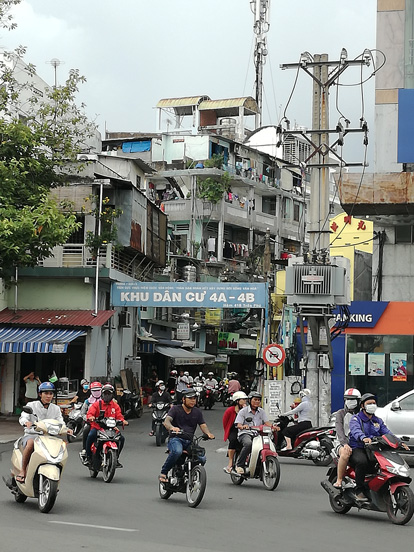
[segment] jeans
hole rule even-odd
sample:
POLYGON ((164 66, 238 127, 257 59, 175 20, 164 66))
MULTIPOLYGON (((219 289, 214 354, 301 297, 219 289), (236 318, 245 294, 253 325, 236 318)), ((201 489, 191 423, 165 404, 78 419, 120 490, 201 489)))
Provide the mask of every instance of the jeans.
MULTIPOLYGON (((174 437, 169 440, 168 444, 168 448, 170 452, 164 464, 161 469, 161 474, 167 475, 168 473, 174 466, 180 458, 182 456, 183 450, 188 450, 191 444, 191 440, 186 440, 179 437, 174 437)), ((199 457, 201 465, 204 465, 207 457, 203 456, 199 457)))
MULTIPOLYGON (((91 445, 96 441, 97 435, 98 430, 95 428, 91 428, 87 437, 86 444, 86 454, 88 459, 90 460, 92 456, 91 445)), ((121 434, 120 433, 119 447, 118 452, 118 456, 119 456, 123 448, 125 440, 125 437, 121 434)))
POLYGON ((352 452, 351 456, 349 460, 349 464, 354 468, 355 472, 355 484, 356 482, 355 493, 358 494, 364 491, 364 483, 366 474, 373 470, 374 466, 369 460, 366 453, 365 449, 361 448, 354 448, 352 452))

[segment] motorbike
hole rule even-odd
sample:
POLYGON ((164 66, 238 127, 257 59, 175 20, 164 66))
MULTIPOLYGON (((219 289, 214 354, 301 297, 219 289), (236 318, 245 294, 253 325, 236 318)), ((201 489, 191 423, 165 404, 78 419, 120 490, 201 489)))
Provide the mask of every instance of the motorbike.
POLYGON ((143 408, 141 399, 140 395, 135 392, 132 392, 128 389, 123 389, 123 393, 120 399, 120 406, 124 415, 125 419, 138 418, 142 416, 143 412, 143 408))
POLYGON ((197 394, 197 404, 200 408, 202 406, 203 402, 202 403, 202 398, 203 384, 200 382, 196 382, 193 384, 193 388, 196 392, 197 394))
POLYGON ((153 404, 153 410, 152 417, 154 421, 155 429, 154 431, 156 440, 156 445, 160 446, 165 443, 168 433, 167 429, 164 427, 163 423, 165 419, 170 408, 170 405, 167 403, 158 402, 153 404))
POLYGON ((216 398, 217 402, 221 402, 224 400, 224 396, 228 394, 227 393, 228 385, 224 383, 220 383, 216 392, 216 398))
POLYGON ((110 417, 108 418, 99 418, 94 421, 99 424, 100 428, 97 433, 96 443, 93 443, 91 447, 92 454, 90 463, 85 464, 84 459, 81 452, 80 457, 82 464, 87 466, 89 470, 91 478, 96 478, 99 472, 102 471, 103 479, 106 483, 110 483, 113 479, 116 471, 119 453, 119 445, 121 433, 117 426, 121 426, 123 421, 110 417))
MULTIPOLYGON (((186 499, 189 507, 194 508, 198 506, 203 498, 205 493, 207 478, 205 468, 201 465, 202 459, 205 455, 205 449, 199 445, 201 440, 208 440, 208 436, 204 435, 198 436, 194 436, 192 443, 188 448, 189 450, 185 451, 172 470, 167 482, 159 482, 159 494, 162 499, 168 499, 174 493, 180 492, 186 494, 186 499)), ((180 433, 174 433, 169 436, 175 436, 180 435, 180 433)))
MULTIPOLYGON (((4 481, 14 496, 17 503, 24 503, 28 498, 37 498, 39 510, 43 513, 48 513, 54 505, 56 500, 60 481, 68 456, 66 442, 62 439, 67 433, 67 428, 64 423, 54 419, 36 420, 33 425, 35 431, 39 433, 34 440, 34 449, 29 461, 24 482, 20 482, 15 479, 15 475, 21 471, 23 450, 21 446, 21 437, 14 444, 11 460, 12 465, 11 476, 7 481, 3 476, 4 481)), ((32 408, 25 406, 22 410, 29 414, 33 414, 32 408)))
MULTIPOLYGON (((333 511, 339 514, 346 514, 352 507, 369 510, 385 512, 393 524, 403 525, 410 521, 414 512, 414 495, 410 487, 411 478, 409 466, 396 451, 399 447, 400 441, 393 434, 386 434, 372 439, 372 443, 366 446, 368 457, 372 459, 374 468, 373 473, 367 475, 365 479, 365 488, 364 493, 370 501, 364 503, 355 498, 355 472, 353 468, 348 466, 345 476, 342 489, 336 489, 333 485, 337 477, 337 467, 333 466, 328 470, 327 479, 320 483, 329 496, 330 505, 333 511)), ((334 452, 334 462, 338 464, 338 457, 334 452)))
POLYGON ((286 428, 290 420, 289 416, 279 416, 275 422, 280 428, 280 431, 274 431, 274 440, 279 457, 289 457, 301 459, 312 460, 315 465, 320 466, 328 466, 332 461, 331 451, 334 449, 335 429, 331 427, 312 427, 305 430, 298 434, 292 444, 292 450, 286 451, 282 451, 284 443, 284 439, 281 431, 286 428))
MULTIPOLYGON (((252 425, 251 430, 255 431, 255 435, 252 442, 252 450, 246 461, 246 466, 243 474, 238 474, 235 470, 240 451, 236 451, 233 462, 233 468, 230 474, 231 481, 235 485, 240 485, 248 479, 260 479, 267 490, 271 491, 275 490, 279 483, 280 477, 280 467, 275 446, 271 435, 273 429, 269 426, 262 425, 256 427, 252 425)), ((247 423, 252 419, 246 418, 247 423)))
POLYGON ((211 410, 215 403, 215 392, 214 388, 210 387, 205 387, 204 389, 205 393, 204 394, 203 401, 204 409, 206 410, 207 408, 211 410))
POLYGON ((67 422, 66 424, 68 429, 71 429, 73 433, 67 435, 68 442, 71 443, 80 435, 82 435, 85 422, 84 416, 81 411, 82 411, 82 403, 75 403, 69 413, 67 422))
POLYGON ((232 405, 233 403, 232 399, 233 393, 229 393, 228 390, 229 389, 225 389, 222 394, 222 403, 224 407, 228 407, 232 405))

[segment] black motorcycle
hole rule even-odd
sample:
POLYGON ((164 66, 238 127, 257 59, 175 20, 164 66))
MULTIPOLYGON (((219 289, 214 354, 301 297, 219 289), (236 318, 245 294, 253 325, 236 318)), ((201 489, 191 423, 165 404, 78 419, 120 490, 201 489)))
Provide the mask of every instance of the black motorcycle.
POLYGON ((154 428, 154 432, 156 440, 156 445, 160 446, 165 443, 168 433, 167 429, 164 427, 163 423, 165 419, 170 408, 170 405, 167 403, 158 402, 153 404, 153 411, 152 415, 154 428))
MULTIPOLYGON (((201 463, 203 458, 205 458, 205 449, 199 445, 199 441, 210 439, 204 434, 198 437, 194 436, 192 443, 180 458, 175 466, 171 469, 171 475, 168 479, 168 482, 159 482, 159 494, 162 499, 167 499, 175 492, 185 493, 188 506, 194 508, 198 506, 203 498, 205 492, 207 479, 205 468, 201 463)), ((176 436, 180 434, 175 433, 171 436, 176 436)))
POLYGON ((77 437, 83 433, 83 429, 85 424, 84 416, 82 413, 82 409, 83 403, 77 403, 73 405, 73 406, 70 412, 69 411, 68 419, 66 423, 68 429, 71 429, 73 433, 67 435, 67 438, 70 443, 74 441, 77 437))
POLYGON ((125 419, 138 418, 142 417, 143 411, 143 407, 140 395, 135 392, 132 392, 128 389, 124 389, 121 397, 119 401, 121 409, 125 418, 125 419))

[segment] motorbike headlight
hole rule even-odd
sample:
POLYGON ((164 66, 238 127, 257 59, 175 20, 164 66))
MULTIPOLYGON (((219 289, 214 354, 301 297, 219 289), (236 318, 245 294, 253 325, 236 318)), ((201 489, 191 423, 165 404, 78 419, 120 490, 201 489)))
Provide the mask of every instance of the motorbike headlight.
POLYGON ((165 406, 161 403, 157 403, 156 406, 156 407, 158 410, 162 410, 164 407, 165 406))
POLYGON ((388 471, 396 475, 398 475, 402 477, 409 477, 410 469, 407 464, 403 465, 394 464, 387 466, 388 471))
POLYGON ((62 426, 61 425, 61 424, 48 423, 46 422, 45 424, 49 435, 55 436, 59 435, 60 430, 62 426))
POLYGON ((66 450, 66 445, 63 441, 62 443, 58 453, 55 457, 51 455, 49 451, 41 440, 39 439, 38 443, 45 457, 48 461, 52 463, 56 463, 60 462, 63 458, 64 454, 66 450))
POLYGON ((116 427, 116 420, 113 418, 108 418, 106 422, 106 426, 109 428, 113 428, 116 427))
POLYGON ((272 428, 269 426, 264 426, 262 431, 263 431, 264 434, 270 434, 272 432, 272 428))

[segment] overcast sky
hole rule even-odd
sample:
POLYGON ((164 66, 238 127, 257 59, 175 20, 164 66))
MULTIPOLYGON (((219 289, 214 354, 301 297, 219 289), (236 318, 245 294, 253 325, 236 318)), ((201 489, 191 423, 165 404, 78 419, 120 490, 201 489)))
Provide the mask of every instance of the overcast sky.
MULTIPOLYGON (((253 17, 248 0, 25 0, 13 10, 18 28, 12 32, 1 31, 0 46, 8 50, 20 44, 28 47, 25 61, 36 65, 38 74, 52 85, 54 80, 53 67, 46 62, 56 57, 64 63, 58 68, 58 82, 64 82, 69 69, 78 68, 87 79, 78 98, 87 104, 87 114, 95 119, 101 131, 155 131, 155 106, 160 98, 205 94, 215 99, 253 95, 254 74, 253 55, 253 17)), ((276 123, 283 113, 295 79, 295 70, 282 71, 278 66, 282 63, 298 62, 301 52, 327 53, 331 59, 338 59, 342 48, 346 48, 350 58, 356 57, 366 48, 375 49, 376 0, 271 0, 270 27, 268 35, 268 61, 264 70, 264 95, 263 124, 276 123)), ((293 122, 310 127, 312 86, 311 78, 302 71, 286 115, 293 122)), ((360 87, 339 87, 338 107, 351 122, 351 126, 358 126, 362 108, 360 87)), ((372 131, 374 124, 374 78, 364 86, 364 114, 372 131)), ((341 80, 345 85, 361 81, 359 69, 348 69, 341 80)), ((331 89, 331 126, 340 118, 336 108, 336 88, 331 89)), ((364 77, 369 77, 372 67, 364 70, 364 77)))

